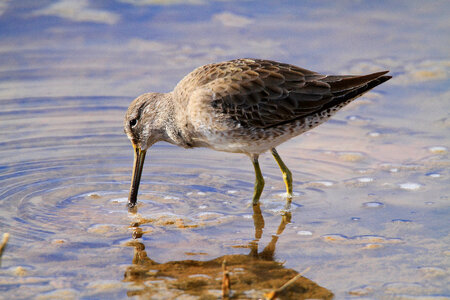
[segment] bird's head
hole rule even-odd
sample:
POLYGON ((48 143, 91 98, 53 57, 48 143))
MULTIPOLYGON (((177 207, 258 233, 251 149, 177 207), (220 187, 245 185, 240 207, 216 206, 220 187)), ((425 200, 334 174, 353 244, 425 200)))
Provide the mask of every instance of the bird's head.
POLYGON ((159 117, 161 98, 163 94, 155 93, 147 93, 136 98, 130 105, 126 113, 124 121, 124 130, 133 145, 134 151, 134 161, 132 178, 128 203, 130 208, 135 206, 137 199, 138 190, 142 172, 147 149, 156 142, 163 140, 164 133, 162 121, 159 117))

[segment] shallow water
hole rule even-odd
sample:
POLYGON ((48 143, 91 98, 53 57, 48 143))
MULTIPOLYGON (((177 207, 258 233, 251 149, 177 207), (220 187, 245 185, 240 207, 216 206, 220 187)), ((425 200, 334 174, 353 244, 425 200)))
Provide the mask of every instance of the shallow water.
POLYGON ((295 293, 308 285, 309 297, 362 299, 449 299, 449 142, 450 112, 449 73, 449 5, 445 1, 424 5, 420 1, 388 2, 317 2, 289 3, 220 1, 209 3, 200 0, 181 5, 174 1, 120 1, 108 3, 89 1, 60 1, 54 2, 14 1, 0 2, 0 233, 11 234, 0 263, 0 298, 89 298, 118 299, 140 297, 190 299, 208 295, 214 298, 221 294, 222 260, 226 258, 235 297, 258 298, 310 267, 305 275, 290 292, 295 293), (161 142, 149 150, 143 175, 137 212, 128 212, 125 207, 132 167, 132 149, 122 129, 123 115, 132 98, 146 91, 169 91, 183 75, 199 65, 239 57, 256 57, 280 60, 325 73, 361 73, 389 69, 394 78, 343 109, 331 121, 279 147, 278 151, 293 173, 295 194, 290 215, 283 215, 284 186, 277 164, 268 153, 259 160, 267 183, 261 199, 261 213, 252 211, 253 169, 247 157, 204 149, 185 150, 161 142))

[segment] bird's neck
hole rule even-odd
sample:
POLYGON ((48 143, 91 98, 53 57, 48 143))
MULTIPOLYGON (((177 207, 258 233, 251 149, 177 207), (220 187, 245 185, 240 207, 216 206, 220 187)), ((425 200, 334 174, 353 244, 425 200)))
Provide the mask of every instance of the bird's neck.
POLYGON ((186 148, 191 148, 192 144, 186 139, 184 129, 185 124, 184 120, 181 119, 177 116, 182 116, 179 110, 182 110, 183 108, 176 107, 172 97, 173 97, 173 93, 164 94, 164 107, 158 110, 161 119, 164 120, 161 127, 163 128, 164 134, 163 140, 169 143, 186 148))

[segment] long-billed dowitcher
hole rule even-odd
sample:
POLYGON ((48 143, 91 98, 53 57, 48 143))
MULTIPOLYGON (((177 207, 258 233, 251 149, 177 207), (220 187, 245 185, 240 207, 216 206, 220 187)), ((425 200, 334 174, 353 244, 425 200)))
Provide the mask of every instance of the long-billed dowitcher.
POLYGON ((258 161, 259 154, 270 150, 281 170, 286 187, 288 202, 292 196, 292 175, 274 147, 324 122, 340 109, 369 90, 391 78, 385 75, 388 71, 359 76, 347 75, 343 76, 337 75, 327 76, 292 65, 267 60, 253 59, 237 59, 229 61, 201 66, 184 77, 170 93, 146 93, 136 98, 128 108, 124 123, 125 132, 132 143, 135 152, 134 164, 128 206, 133 207, 136 203, 139 185, 147 149, 158 141, 165 141, 184 148, 205 147, 220 151, 243 153, 249 156, 253 164, 256 177, 252 204, 257 204, 264 186, 264 181, 258 161))

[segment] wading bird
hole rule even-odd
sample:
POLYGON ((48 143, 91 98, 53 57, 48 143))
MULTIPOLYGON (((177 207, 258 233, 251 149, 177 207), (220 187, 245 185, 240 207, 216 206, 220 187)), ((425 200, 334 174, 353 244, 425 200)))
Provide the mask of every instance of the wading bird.
POLYGON ((134 148, 134 164, 128 204, 129 208, 135 206, 146 152, 155 142, 163 141, 186 148, 205 147, 220 151, 246 154, 252 161, 256 177, 252 204, 257 204, 264 187, 264 181, 258 161, 259 154, 270 150, 281 170, 286 187, 288 202, 292 196, 292 175, 275 148, 282 143, 325 122, 340 109, 369 90, 391 78, 385 75, 388 71, 384 71, 366 75, 324 75, 288 64, 268 60, 254 59, 238 59, 230 61, 205 65, 196 69, 184 77, 170 93, 147 93, 138 97, 130 104, 125 117, 124 125, 125 131, 134 148))

